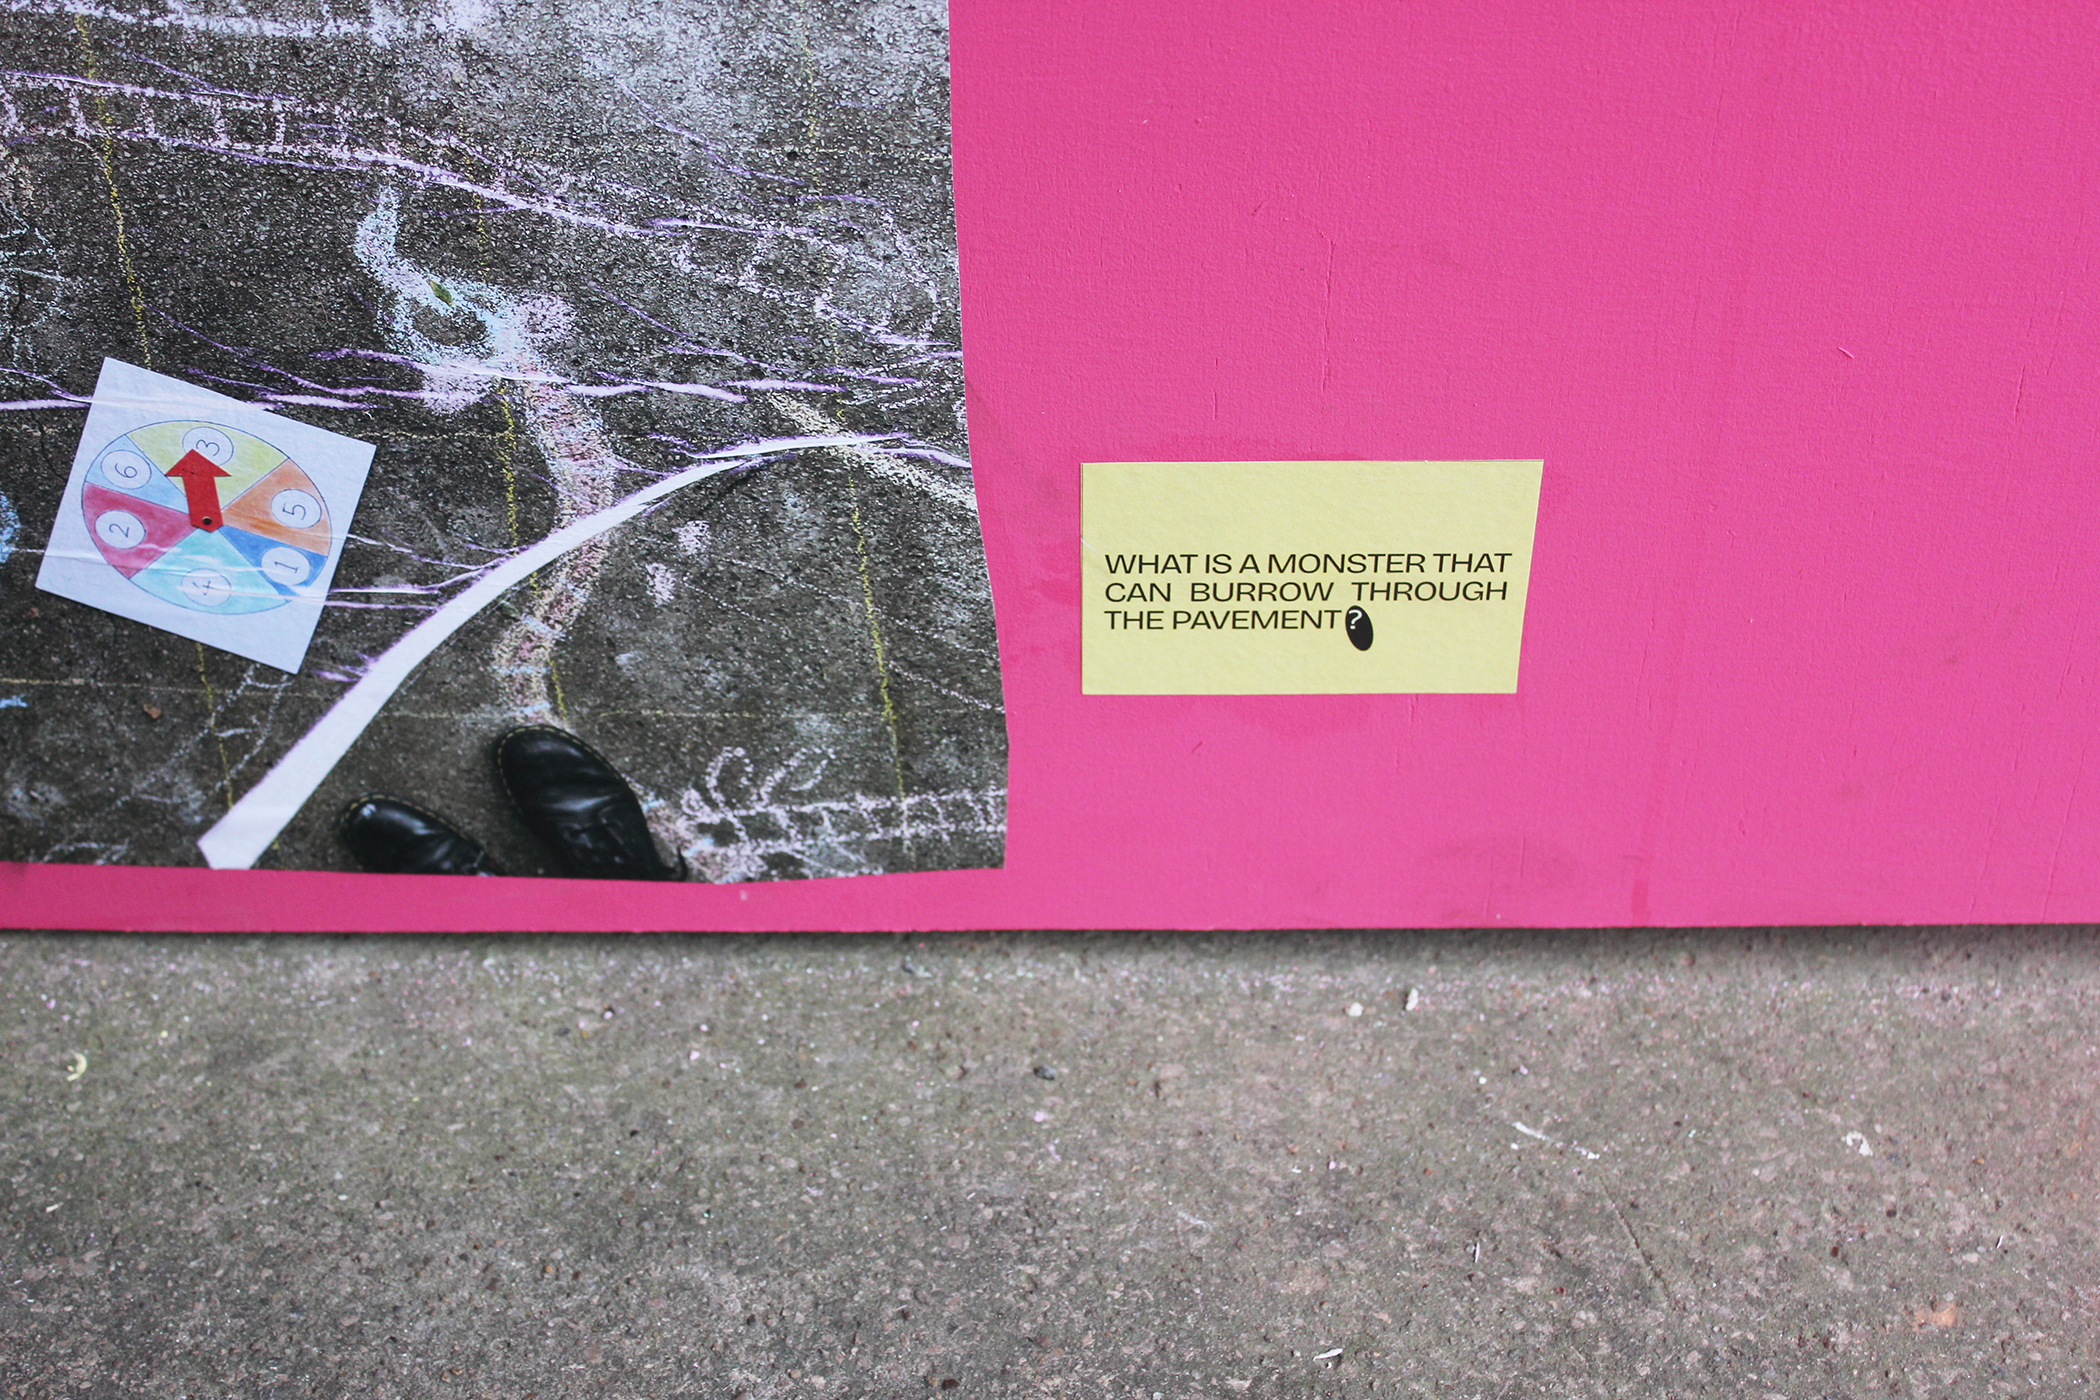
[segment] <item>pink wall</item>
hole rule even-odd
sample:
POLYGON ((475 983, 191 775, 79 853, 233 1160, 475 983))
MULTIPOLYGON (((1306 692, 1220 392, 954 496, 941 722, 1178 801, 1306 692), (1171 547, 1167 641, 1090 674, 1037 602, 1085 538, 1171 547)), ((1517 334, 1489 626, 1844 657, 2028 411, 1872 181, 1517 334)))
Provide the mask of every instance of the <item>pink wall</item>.
POLYGON ((707 889, 301 875, 0 866, 0 912, 17 924, 235 929, 1409 925, 2091 920, 2100 917, 2100 771, 2088 772, 2100 590, 2096 277, 2100 24, 2084 6, 1254 3, 1163 5, 955 0, 954 114, 972 436, 1001 624, 1014 753, 1007 870, 707 889), (1547 463, 1520 689, 1515 697, 1083 698, 1078 694, 1078 464, 1085 459, 1544 458, 1547 463))

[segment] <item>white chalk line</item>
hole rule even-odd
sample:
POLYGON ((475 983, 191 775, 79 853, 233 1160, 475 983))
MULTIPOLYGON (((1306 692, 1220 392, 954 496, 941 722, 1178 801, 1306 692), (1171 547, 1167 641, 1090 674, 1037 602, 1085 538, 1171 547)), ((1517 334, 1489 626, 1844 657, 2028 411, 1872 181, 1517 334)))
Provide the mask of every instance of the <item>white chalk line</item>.
POLYGON ((317 23, 272 20, 243 16, 216 16, 203 14, 178 0, 160 14, 143 15, 87 0, 6 0, 0 11, 41 16, 69 15, 131 25, 246 38, 277 38, 328 39, 360 36, 385 49, 397 37, 412 35, 420 23, 431 23, 447 34, 463 32, 473 25, 453 22, 450 15, 434 13, 427 19, 394 13, 375 5, 372 20, 330 19, 317 23))
POLYGON ((575 521, 497 565, 391 645, 309 731, 197 841, 208 865, 216 869, 251 869, 417 667, 466 623, 538 570, 637 515, 662 498, 730 468, 743 459, 804 448, 855 447, 883 439, 849 434, 820 437, 789 438, 746 444, 708 455, 710 459, 664 478, 605 509, 575 521))
MULTIPOLYGON (((511 211, 541 215, 575 227, 660 245, 683 246, 697 231, 762 239, 782 237, 829 247, 816 229, 782 222, 731 222, 731 214, 702 218, 651 217, 634 206, 647 201, 659 209, 691 212, 693 206, 657 191, 585 177, 534 163, 505 164, 453 137, 408 126, 391 119, 282 96, 185 92, 61 73, 0 69, 0 133, 32 139, 54 136, 150 143, 166 150, 195 150, 264 164, 329 171, 391 171, 459 192, 511 211), (100 106, 111 97, 126 98, 138 106, 136 125, 112 121, 100 106), (494 184, 440 163, 457 153, 496 171, 494 184), (210 134, 171 119, 168 108, 194 109, 209 121, 210 134), (337 131, 335 140, 308 140, 293 134, 306 126, 337 131), (268 136, 238 133, 228 114, 268 128, 268 136), (609 216, 597 210, 624 197, 630 217, 609 216), (376 124, 385 132, 376 143, 351 136, 376 124), (64 115, 36 98, 56 92, 64 98, 64 115), (598 199, 570 197, 577 184, 601 195, 598 199)), ((896 271, 868 254, 834 249, 852 266, 877 276, 896 271)))
MULTIPOLYGON (((869 473, 918 490, 952 507, 974 516, 979 510, 973 484, 957 484, 886 455, 895 448, 876 450, 857 444, 840 452, 869 473)), ((780 394, 767 394, 767 401, 792 424, 807 433, 836 432, 839 426, 813 407, 780 394)), ((968 469, 970 463, 941 453, 943 459, 968 469)))

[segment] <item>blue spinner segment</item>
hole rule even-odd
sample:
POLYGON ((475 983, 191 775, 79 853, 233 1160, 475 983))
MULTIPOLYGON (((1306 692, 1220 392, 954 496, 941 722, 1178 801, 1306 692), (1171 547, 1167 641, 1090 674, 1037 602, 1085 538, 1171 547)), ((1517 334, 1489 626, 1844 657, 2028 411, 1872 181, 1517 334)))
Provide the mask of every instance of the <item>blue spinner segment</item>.
POLYGON ((165 470, 127 436, 119 436, 101 449, 90 466, 86 478, 89 483, 126 493, 178 511, 187 512, 187 502, 183 486, 165 475, 165 470))
POLYGON ((304 549, 226 525, 217 533, 281 593, 287 596, 297 596, 317 578, 325 562, 324 557, 304 549))
POLYGON ((287 597, 219 533, 193 530, 177 545, 133 577, 133 582, 155 596, 193 611, 224 614, 253 613, 283 606, 287 597))

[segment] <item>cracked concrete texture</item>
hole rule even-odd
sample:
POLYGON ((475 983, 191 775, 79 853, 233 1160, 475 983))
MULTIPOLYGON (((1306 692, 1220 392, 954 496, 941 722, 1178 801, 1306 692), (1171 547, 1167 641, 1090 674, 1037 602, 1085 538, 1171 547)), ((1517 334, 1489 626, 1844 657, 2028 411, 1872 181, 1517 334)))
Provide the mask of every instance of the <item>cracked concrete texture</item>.
POLYGON ((1985 931, 977 935, 935 938, 191 939, 25 934, 0 938, 0 1047, 17 1089, 5 1102, 0 1390, 17 1395, 144 1396, 1177 1396, 1913 1396, 2083 1393, 2100 1336, 2092 1148, 2100 964, 2087 929, 1985 931))
POLYGON ((550 720, 573 728, 611 758, 640 792, 658 838, 708 880, 735 881, 995 865, 1003 859, 1006 742, 994 624, 964 427, 943 5, 926 0, 619 5, 597 0, 215 7, 29 0, 0 12, 12 57, 0 83, 0 478, 0 579, 0 860, 199 865, 196 841, 383 653, 487 564, 712 453, 813 437, 874 438, 853 451, 782 447, 696 486, 543 570, 465 626, 389 703, 262 862, 283 869, 350 869, 332 819, 356 795, 388 791, 447 813, 516 874, 555 873, 500 794, 486 750, 512 724, 550 720), (77 404, 110 354, 376 444, 375 463, 305 666, 295 676, 33 589, 83 424, 77 404))

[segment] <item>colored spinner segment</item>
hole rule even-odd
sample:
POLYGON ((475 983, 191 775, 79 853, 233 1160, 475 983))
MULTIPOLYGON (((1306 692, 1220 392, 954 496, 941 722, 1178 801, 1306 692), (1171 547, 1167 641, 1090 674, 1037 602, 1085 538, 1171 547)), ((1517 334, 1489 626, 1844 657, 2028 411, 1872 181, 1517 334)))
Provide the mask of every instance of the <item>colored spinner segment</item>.
POLYGON ((331 524, 322 492, 302 469, 264 441, 242 430, 196 421, 175 421, 140 427, 102 447, 89 469, 81 498, 86 524, 106 562, 134 584, 164 600, 199 612, 233 614, 275 609, 307 589, 323 568, 332 546, 331 524), (215 481, 223 524, 212 530, 195 526, 183 483, 168 474, 190 453, 197 452, 225 473, 215 481))

